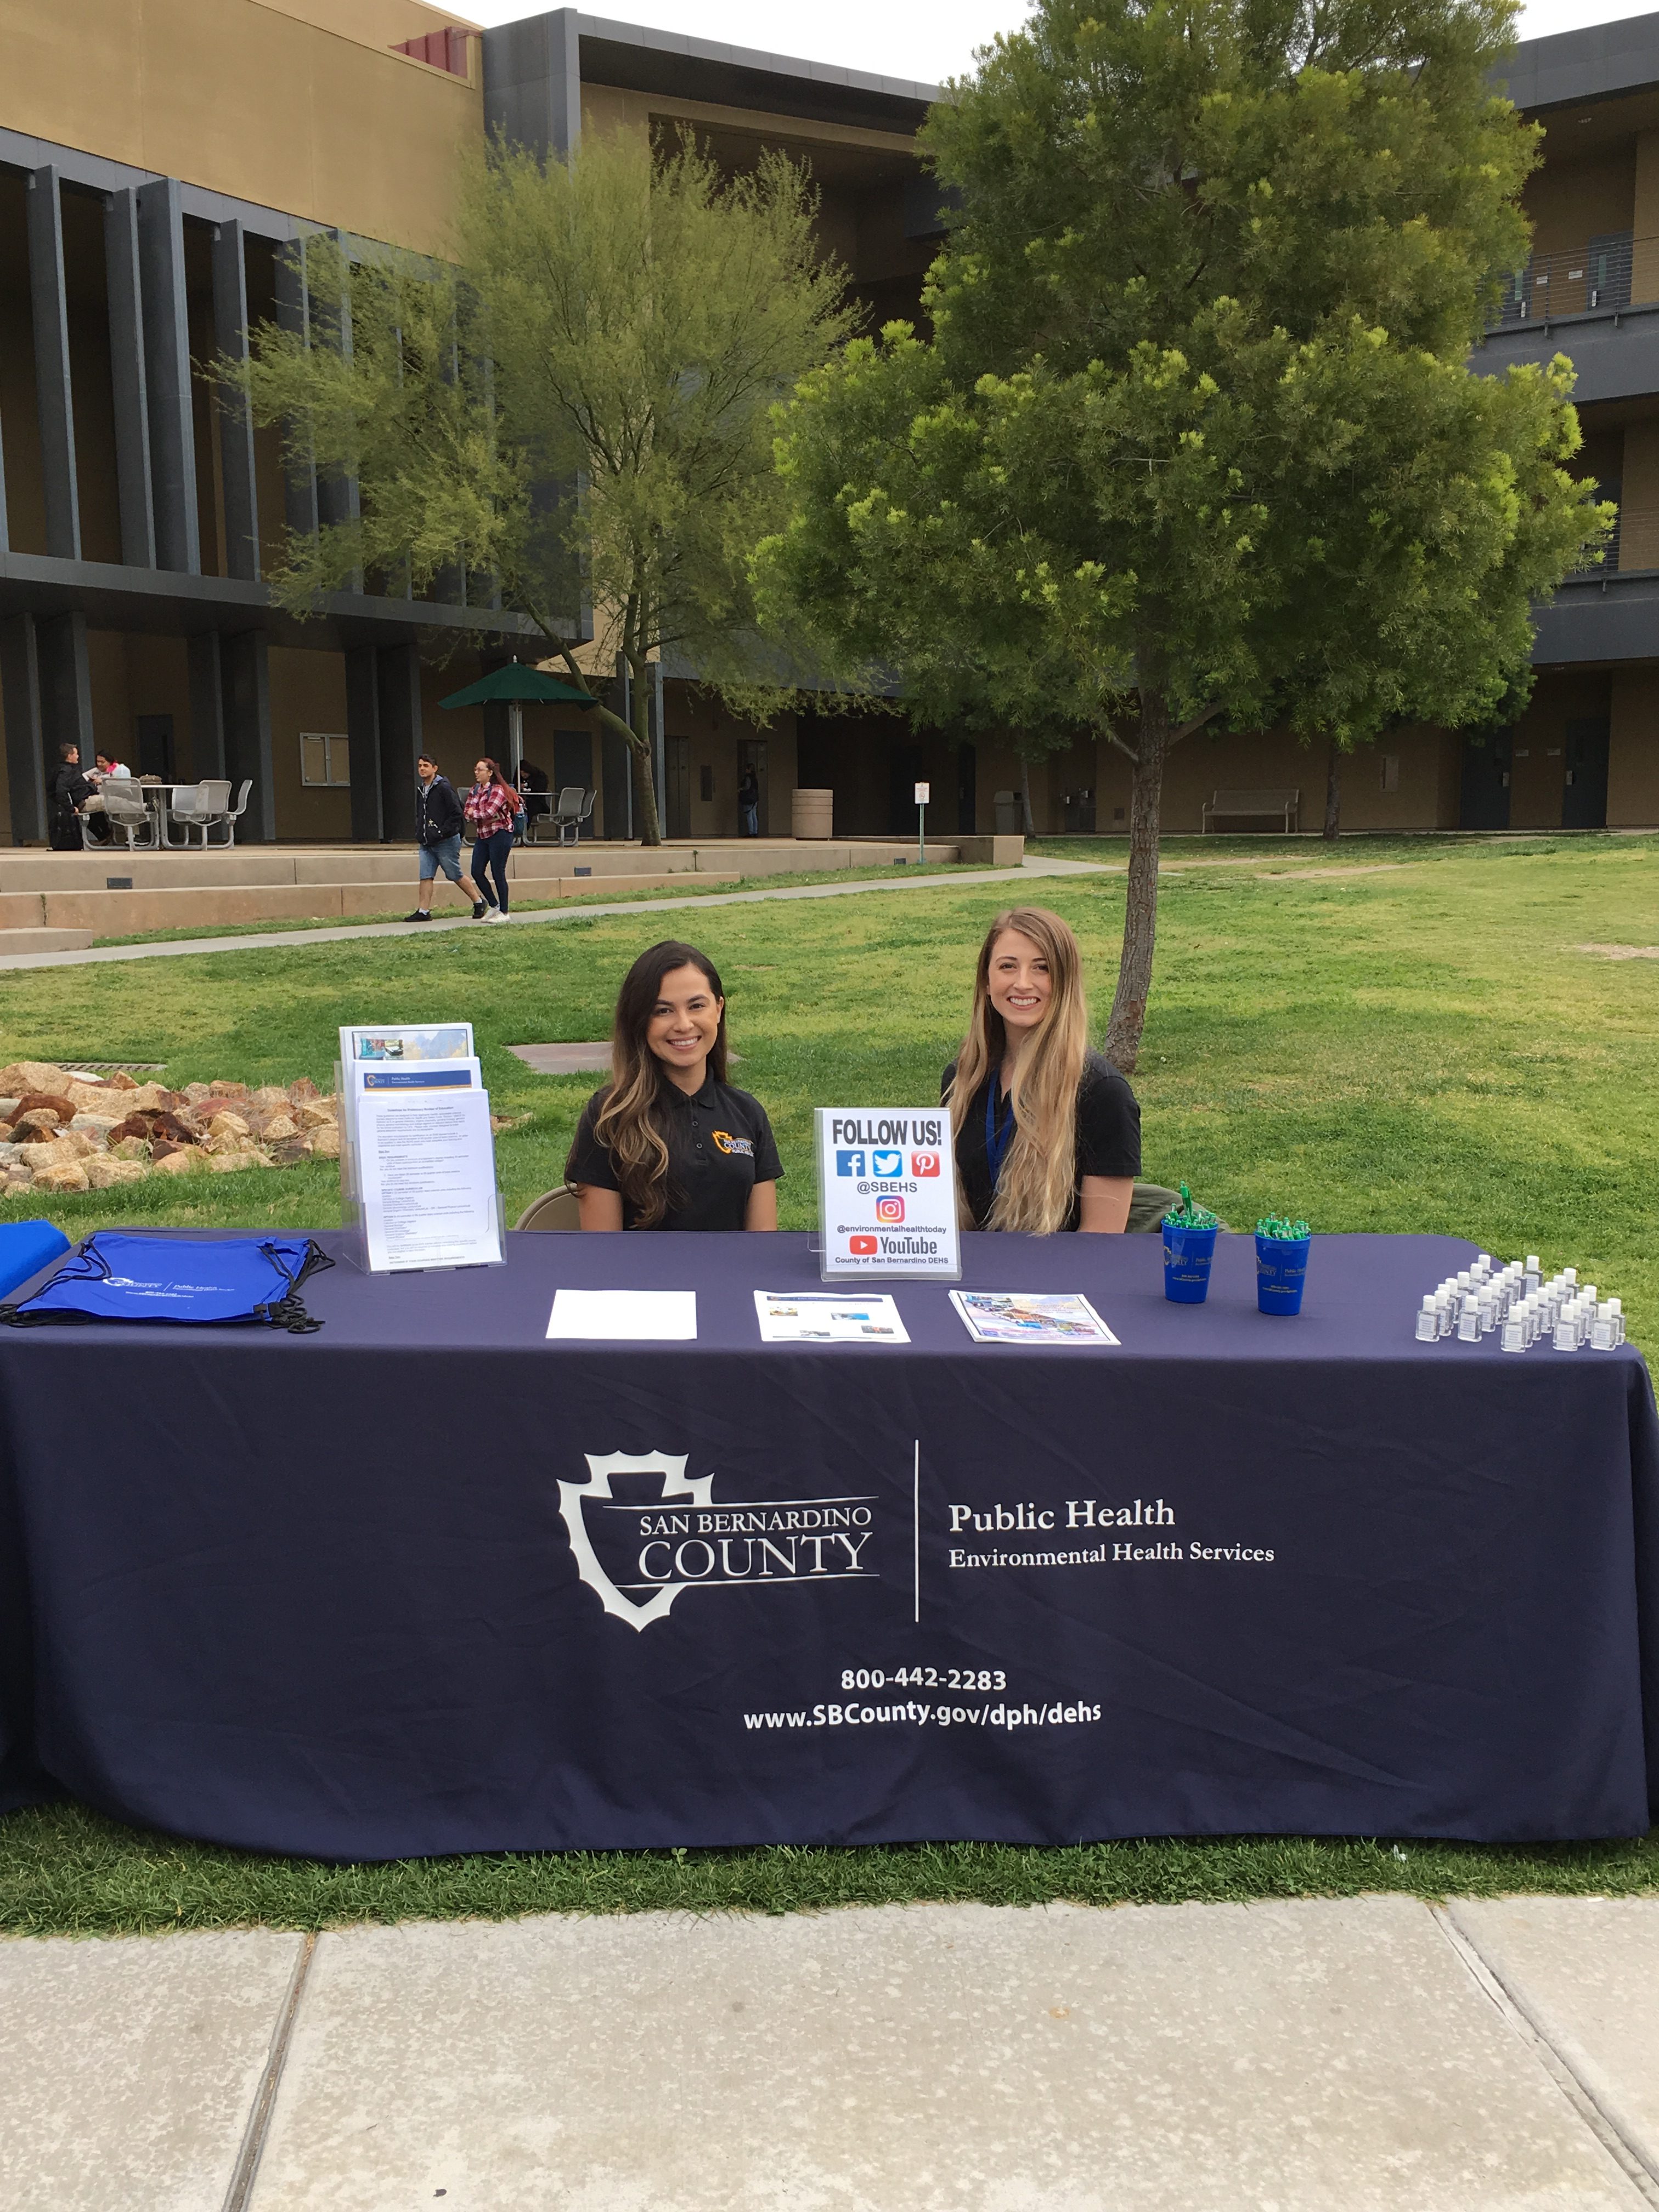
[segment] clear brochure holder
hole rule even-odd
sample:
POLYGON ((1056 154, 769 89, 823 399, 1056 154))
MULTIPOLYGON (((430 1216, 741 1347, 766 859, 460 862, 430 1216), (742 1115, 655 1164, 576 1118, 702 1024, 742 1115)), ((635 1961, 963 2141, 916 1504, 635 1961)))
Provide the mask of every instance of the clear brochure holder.
POLYGON ((401 1268, 377 1268, 372 1264, 356 1140, 355 1116, 347 1108, 342 1063, 336 1061, 334 1070, 335 1095, 341 1102, 340 1151, 342 1256, 364 1274, 458 1272, 464 1268, 507 1264, 505 1198, 498 1184, 493 1189, 489 1220, 483 1242, 487 1249, 493 1237, 494 1255, 444 1265, 429 1265, 401 1268))

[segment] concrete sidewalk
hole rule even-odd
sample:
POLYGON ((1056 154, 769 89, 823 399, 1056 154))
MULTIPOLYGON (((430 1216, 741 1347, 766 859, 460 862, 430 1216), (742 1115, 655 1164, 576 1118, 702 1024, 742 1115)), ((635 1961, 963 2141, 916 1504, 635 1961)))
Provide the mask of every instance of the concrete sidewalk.
MULTIPOLYGON (((507 926, 528 928, 588 918, 788 900, 805 900, 999 884, 1017 890, 1022 876, 1114 875, 1127 872, 1121 866, 1069 860, 1027 859, 1017 867, 936 876, 878 878, 864 881, 592 903, 509 915, 507 926)), ((3 952, 4 933, 0 933, 0 971, 47 969, 382 939, 432 935, 460 929, 476 933, 489 926, 459 915, 437 915, 428 923, 387 922, 259 933, 76 951, 46 951, 7 956, 3 952)))
POLYGON ((7 2212, 396 2212, 441 2202, 445 2212, 1634 2212, 1659 2204, 1659 1900, 1523 1899, 1432 1907, 1402 1896, 1121 1910, 912 1906, 774 1918, 674 1916, 405 1924, 302 1937, 257 1933, 93 1942, 15 1940, 0 1947, 0 2195, 7 2212))

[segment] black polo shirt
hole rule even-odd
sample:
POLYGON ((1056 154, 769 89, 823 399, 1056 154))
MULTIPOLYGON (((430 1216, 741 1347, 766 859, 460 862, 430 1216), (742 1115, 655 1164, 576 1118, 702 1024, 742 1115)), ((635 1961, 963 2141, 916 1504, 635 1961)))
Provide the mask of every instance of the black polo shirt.
MULTIPOLYGON (((744 1228, 748 1199, 756 1184, 781 1179, 782 1170, 766 1112, 752 1095, 708 1078, 694 1095, 665 1080, 659 1086, 658 1127, 666 1139, 669 1153, 667 1212, 653 1226, 666 1231, 738 1231, 744 1228)), ((565 1168, 568 1182, 616 1191, 621 1188, 608 1148, 594 1135, 594 1122, 611 1090, 605 1085, 585 1106, 565 1168)), ((637 1212, 623 1198, 623 1227, 637 1226, 637 1212)))
MULTIPOLYGON (((1078 1191, 1063 1228, 1075 1231, 1080 1214, 1080 1184, 1085 1176, 1135 1179, 1140 1173, 1139 1109, 1125 1076, 1099 1054, 1087 1055, 1077 1096, 1075 1170, 1078 1191)), ((969 1103, 955 1146, 959 1182, 976 1227, 984 1227, 994 1200, 986 1143, 986 1100, 989 1084, 1000 1081, 1000 1070, 994 1070, 969 1103)), ((956 1070, 954 1062, 944 1073, 941 1092, 947 1093, 956 1070)), ((999 1101, 999 1118, 1007 1110, 1006 1101, 999 1101)))

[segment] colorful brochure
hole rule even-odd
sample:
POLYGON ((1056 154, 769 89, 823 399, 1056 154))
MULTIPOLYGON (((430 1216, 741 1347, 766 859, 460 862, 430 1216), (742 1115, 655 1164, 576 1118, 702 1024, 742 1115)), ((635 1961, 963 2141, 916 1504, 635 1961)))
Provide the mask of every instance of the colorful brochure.
POLYGON ((951 1290, 949 1297, 970 1334, 977 1342, 1049 1346, 1119 1345, 1120 1341, 1082 1295, 1065 1293, 1009 1293, 951 1290))
POLYGON ((810 1293, 773 1294, 756 1290, 754 1296, 761 1337, 764 1343, 800 1344, 811 1343, 908 1344, 910 1340, 891 1296, 810 1293))

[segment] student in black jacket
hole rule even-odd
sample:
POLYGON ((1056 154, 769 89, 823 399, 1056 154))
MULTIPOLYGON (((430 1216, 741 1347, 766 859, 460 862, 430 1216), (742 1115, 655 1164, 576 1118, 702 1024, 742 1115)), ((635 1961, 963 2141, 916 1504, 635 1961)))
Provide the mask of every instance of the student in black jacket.
MULTIPOLYGON (((428 757, 422 755, 417 762, 417 833, 420 878, 417 907, 405 919, 410 922, 429 921, 433 887, 439 871, 467 896, 460 858, 464 815, 461 803, 453 787, 428 757)), ((477 898, 471 907, 475 920, 486 911, 484 901, 477 898)))
POLYGON ((77 851, 82 849, 81 816, 95 796, 93 783, 81 767, 78 745, 66 742, 59 746, 60 763, 53 775, 49 797, 49 838, 52 849, 77 851))

